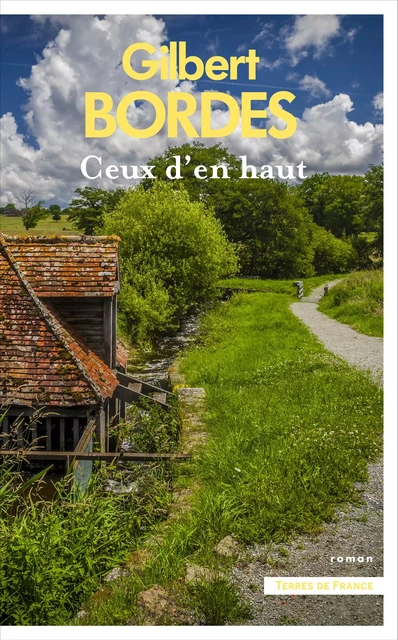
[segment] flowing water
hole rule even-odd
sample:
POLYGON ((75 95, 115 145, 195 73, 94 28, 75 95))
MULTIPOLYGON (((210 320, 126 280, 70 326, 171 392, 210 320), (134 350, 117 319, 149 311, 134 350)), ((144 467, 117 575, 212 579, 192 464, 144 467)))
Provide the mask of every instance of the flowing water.
POLYGON ((200 319, 203 311, 196 311, 184 319, 178 332, 174 335, 161 338, 156 341, 154 350, 148 357, 142 366, 134 368, 129 368, 129 372, 136 377, 144 381, 150 382, 163 388, 168 389, 168 369, 177 356, 183 353, 197 336, 200 319))

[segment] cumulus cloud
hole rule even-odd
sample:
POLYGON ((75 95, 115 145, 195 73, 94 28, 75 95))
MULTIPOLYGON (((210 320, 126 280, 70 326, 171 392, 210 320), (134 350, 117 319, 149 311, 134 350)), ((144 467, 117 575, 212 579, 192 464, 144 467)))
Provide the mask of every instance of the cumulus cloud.
POLYGON ((328 97, 331 95, 331 91, 327 88, 325 82, 319 79, 317 76, 305 75, 299 82, 299 87, 303 90, 308 91, 312 97, 328 97))
MULTIPOLYGON (((84 94, 88 91, 105 91, 113 96, 115 105, 129 92, 143 88, 142 83, 128 78, 121 67, 122 54, 129 43, 140 41, 151 42, 157 49, 166 40, 165 25, 159 18, 140 16, 109 16, 102 18, 87 16, 63 16, 50 18, 60 28, 57 37, 47 45, 27 78, 21 80, 20 85, 26 92, 26 121, 31 138, 24 137, 18 130, 14 115, 8 112, 1 120, 2 193, 1 202, 16 202, 21 190, 32 188, 38 199, 68 204, 76 187, 99 184, 103 189, 125 183, 102 178, 101 182, 89 181, 82 176, 79 165, 86 155, 103 156, 103 166, 110 164, 145 165, 148 159, 162 153, 170 145, 179 145, 190 140, 181 129, 177 138, 168 139, 166 127, 152 138, 141 140, 132 138, 118 130, 109 138, 84 139, 84 94)), ((349 95, 340 94, 329 101, 306 109, 297 122, 297 132, 288 140, 242 138, 240 125, 230 137, 219 139, 234 153, 248 156, 248 161, 254 164, 299 164, 303 159, 309 172, 322 171, 353 173, 365 172, 369 163, 378 163, 381 159, 382 125, 367 123, 360 126, 348 118, 354 107, 349 95)), ((156 76, 145 82, 145 89, 156 93, 166 105, 169 91, 187 91, 197 99, 198 109, 190 121, 200 133, 200 93, 194 83, 161 80, 156 76)), ((128 117, 133 126, 144 128, 153 121, 153 108, 147 102, 130 106, 128 117)), ((219 128, 228 122, 229 112, 216 103, 212 112, 213 128, 219 128)), ((217 142, 217 137, 203 141, 209 146, 217 142)), ((271 116, 269 126, 277 121, 271 116)))
POLYGON ((384 99, 383 92, 378 92, 373 99, 372 103, 375 111, 377 115, 381 116, 383 112, 384 108, 384 99))
POLYGON ((290 55, 293 66, 297 64, 301 58, 308 56, 310 50, 313 52, 314 58, 320 58, 328 49, 332 40, 342 34, 341 23, 341 17, 333 15, 308 15, 296 17, 293 27, 284 30, 285 40, 285 47, 290 55))

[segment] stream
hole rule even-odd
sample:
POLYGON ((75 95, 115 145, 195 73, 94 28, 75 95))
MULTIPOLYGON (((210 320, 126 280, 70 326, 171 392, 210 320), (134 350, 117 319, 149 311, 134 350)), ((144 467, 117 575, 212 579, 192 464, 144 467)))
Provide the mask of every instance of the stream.
POLYGON ((182 321, 181 326, 177 333, 172 336, 166 336, 158 339, 155 343, 155 347, 153 351, 147 358, 144 364, 136 367, 128 367, 128 372, 140 379, 144 381, 150 382, 164 389, 168 389, 168 370, 176 357, 185 351, 197 336, 200 320, 203 310, 196 310, 182 321))

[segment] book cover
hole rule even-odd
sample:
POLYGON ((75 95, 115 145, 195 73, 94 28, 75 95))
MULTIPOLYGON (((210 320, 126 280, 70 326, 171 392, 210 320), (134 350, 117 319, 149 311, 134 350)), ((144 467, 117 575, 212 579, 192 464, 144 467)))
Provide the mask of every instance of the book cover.
POLYGON ((395 425, 396 268, 396 56, 395 3, 365 3, 232 2, 60 3, 5 1, 1 17, 0 356, 0 619, 5 640, 56 636, 97 637, 202 637, 201 626, 210 637, 335 638, 393 639, 395 617, 395 425))

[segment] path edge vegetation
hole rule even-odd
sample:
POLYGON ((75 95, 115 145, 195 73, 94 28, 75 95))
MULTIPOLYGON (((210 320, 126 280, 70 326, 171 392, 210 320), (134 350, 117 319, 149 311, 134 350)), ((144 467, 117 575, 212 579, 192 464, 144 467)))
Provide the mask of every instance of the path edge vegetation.
MULTIPOLYGON (((194 609, 206 624, 235 623, 250 619, 250 611, 226 578, 216 582, 204 581, 197 592, 184 581, 187 564, 198 564, 227 577, 235 558, 220 558, 214 552, 214 544, 225 535, 232 533, 239 541, 241 554, 248 543, 261 541, 261 532, 256 526, 249 532, 243 521, 258 519, 259 513, 239 513, 238 503, 243 504, 244 491, 233 498, 234 487, 244 478, 243 486, 251 481, 238 457, 241 450, 251 446, 256 434, 240 434, 238 429, 231 430, 239 445, 233 449, 230 442, 217 440, 217 428, 227 415, 223 408, 223 387, 230 384, 220 362, 208 364, 218 357, 227 357, 230 344, 239 339, 228 322, 229 313, 239 313, 242 306, 263 296, 272 297, 275 307, 279 306, 285 319, 309 343, 309 351, 313 356, 308 368, 303 362, 299 363, 301 379, 311 372, 313 379, 320 378, 314 387, 320 392, 327 382, 329 392, 335 385, 345 388, 345 398, 340 391, 332 401, 331 407, 335 413, 335 422, 320 429, 322 425, 313 423, 310 430, 302 424, 304 434, 317 434, 316 448, 303 450, 309 458, 306 473, 321 473, 316 467, 321 453, 332 477, 336 471, 335 454, 328 457, 322 447, 338 441, 342 467, 348 475, 328 484, 323 506, 314 509, 309 520, 298 517, 295 521, 286 520, 284 534, 279 524, 281 513, 279 506, 273 515, 274 525, 262 540, 288 541, 295 533, 317 534, 324 521, 333 520, 335 510, 345 502, 361 500, 353 484, 367 479, 367 463, 377 458, 381 450, 381 411, 382 393, 365 373, 353 369, 325 350, 288 308, 293 296, 282 289, 281 293, 261 294, 236 294, 226 306, 221 304, 203 317, 200 341, 178 363, 178 373, 183 372, 189 385, 206 387, 208 393, 205 428, 211 437, 208 445, 201 448, 185 468, 181 466, 176 475, 176 487, 187 489, 189 494, 187 509, 155 529, 143 549, 140 563, 130 576, 108 585, 106 598, 95 599, 88 603, 90 612, 79 624, 126 624, 126 611, 130 612, 129 624, 138 624, 137 593, 156 584, 166 589, 172 600, 180 602, 183 608, 180 621, 174 619, 173 624, 184 624, 186 611, 194 609), (217 475, 229 490, 223 492, 221 484, 214 493, 208 490, 209 482, 216 482, 217 475), (202 352, 207 362, 198 367, 202 352), (343 423, 336 439, 336 426, 343 423), (343 406, 335 409, 342 396, 343 406), (235 457, 228 460, 234 450, 235 457)), ((276 364, 276 371, 272 371, 274 362, 268 368, 267 384, 278 384, 277 379, 288 375, 283 364, 276 364)), ((311 509, 311 501, 306 501, 305 493, 310 490, 309 479, 300 473, 293 482, 303 486, 304 503, 311 509)), ((260 500, 264 499, 260 475, 255 474, 255 490, 260 500)), ((275 483, 276 491, 285 471, 284 453, 277 459, 284 473, 275 483)), ((304 421, 313 417, 307 406, 304 421)), ((234 419, 233 407, 226 407, 226 411, 234 419)), ((279 316, 275 321, 277 332, 281 329, 279 316)), ((289 496, 285 493, 285 506, 289 510, 289 496)), ((249 492, 245 498, 256 496, 249 492)), ((321 284, 318 279, 312 286, 321 284)), ((291 450, 294 442, 288 441, 291 450)), ((283 401, 293 401, 291 396, 283 401)))
POLYGON ((339 283, 330 291, 328 296, 321 299, 318 309, 332 318, 350 326, 355 330, 365 335, 383 337, 383 272, 380 268, 371 270, 354 272, 346 276, 343 282, 339 283))

